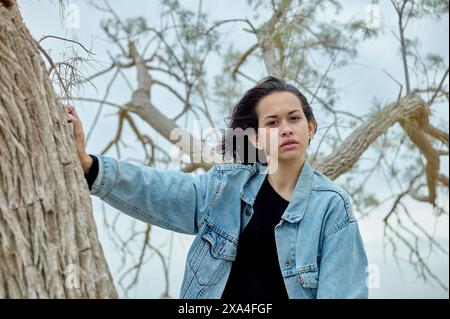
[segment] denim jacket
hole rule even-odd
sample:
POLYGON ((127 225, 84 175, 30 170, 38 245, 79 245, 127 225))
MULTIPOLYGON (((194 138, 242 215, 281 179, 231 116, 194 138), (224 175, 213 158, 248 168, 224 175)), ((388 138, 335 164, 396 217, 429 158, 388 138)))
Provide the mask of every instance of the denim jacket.
MULTIPOLYGON (((251 218, 255 199, 267 173, 267 166, 260 163, 251 164, 227 163, 215 165, 208 171, 198 175, 172 170, 159 169, 117 160, 110 157, 99 155, 99 171, 92 187, 91 193, 122 212, 144 222, 177 232, 196 235, 188 253, 180 294, 180 298, 220 298, 227 282, 232 264, 236 257, 239 236, 251 218)), ((311 299, 320 298, 368 298, 367 273, 368 263, 364 245, 348 194, 337 184, 310 166, 309 161, 305 160, 289 204, 275 230, 275 237, 279 264, 289 298, 311 299)))

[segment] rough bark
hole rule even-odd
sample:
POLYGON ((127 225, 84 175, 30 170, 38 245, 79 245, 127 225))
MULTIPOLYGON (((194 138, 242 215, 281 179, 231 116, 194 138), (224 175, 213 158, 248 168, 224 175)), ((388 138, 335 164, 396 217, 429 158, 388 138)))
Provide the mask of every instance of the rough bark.
POLYGON ((24 25, 15 1, 0 1, 0 298, 116 298, 117 294, 98 237, 93 217, 89 192, 77 158, 70 125, 61 103, 55 94, 37 45, 24 25))

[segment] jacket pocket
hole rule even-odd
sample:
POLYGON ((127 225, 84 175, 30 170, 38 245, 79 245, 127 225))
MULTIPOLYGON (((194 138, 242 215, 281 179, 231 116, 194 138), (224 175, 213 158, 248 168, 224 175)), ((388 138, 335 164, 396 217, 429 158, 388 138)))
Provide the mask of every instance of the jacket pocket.
POLYGON ((301 273, 298 276, 298 281, 299 283, 302 287, 304 291, 305 295, 305 297, 312 299, 316 299, 319 282, 319 272, 317 271, 313 271, 309 272, 301 273))
POLYGON ((210 224, 207 224, 203 233, 201 242, 195 252, 193 257, 189 262, 191 268, 199 284, 205 286, 213 285, 217 284, 227 268, 231 266, 231 262, 236 259, 237 248, 237 244, 226 234, 217 229, 216 227, 210 224))

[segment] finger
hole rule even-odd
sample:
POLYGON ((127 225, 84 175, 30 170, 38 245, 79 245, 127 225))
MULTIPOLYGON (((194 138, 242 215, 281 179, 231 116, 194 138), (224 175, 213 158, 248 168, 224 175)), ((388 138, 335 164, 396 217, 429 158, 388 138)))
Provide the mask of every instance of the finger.
POLYGON ((73 114, 68 114, 69 116, 68 123, 72 123, 77 124, 79 123, 79 119, 72 115, 73 114))
POLYGON ((65 108, 68 113, 73 115, 74 116, 79 119, 79 117, 74 106, 72 105, 65 105, 65 108))
POLYGON ((73 124, 73 128, 75 136, 79 136, 83 137, 84 135, 82 125, 80 120, 76 118, 72 115, 69 114, 69 116, 68 123, 73 124))
POLYGON ((77 115, 76 109, 74 106, 71 113, 72 114, 77 118, 79 118, 78 113, 77 115))
POLYGON ((74 110, 74 106, 69 104, 65 105, 64 106, 65 110, 70 113, 71 112, 74 110))

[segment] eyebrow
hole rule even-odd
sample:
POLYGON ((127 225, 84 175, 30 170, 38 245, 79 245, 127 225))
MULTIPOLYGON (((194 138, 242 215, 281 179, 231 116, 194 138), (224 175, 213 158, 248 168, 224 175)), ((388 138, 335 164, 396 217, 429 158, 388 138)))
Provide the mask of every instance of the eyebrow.
MULTIPOLYGON (((275 118, 279 116, 276 115, 268 115, 264 117, 264 120, 268 118, 275 118)), ((288 113, 288 115, 292 113, 297 112, 297 111, 300 112, 300 109, 296 109, 291 111, 288 113)))

